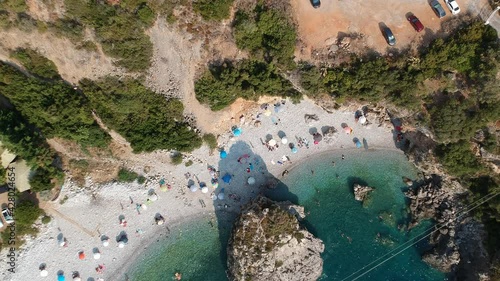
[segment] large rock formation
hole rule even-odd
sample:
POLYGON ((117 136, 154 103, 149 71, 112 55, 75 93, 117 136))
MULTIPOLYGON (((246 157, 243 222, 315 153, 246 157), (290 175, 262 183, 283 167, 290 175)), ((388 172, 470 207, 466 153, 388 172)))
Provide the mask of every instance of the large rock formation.
POLYGON ((363 186, 355 183, 353 187, 354 191, 355 200, 363 202, 367 197, 370 192, 373 191, 373 188, 367 186, 363 186))
POLYGON ((244 207, 240 216, 236 222, 228 246, 228 276, 230 280, 250 280, 255 281, 264 280, 268 281, 277 280, 298 281, 317 280, 322 272, 323 262, 320 256, 324 249, 322 241, 316 238, 309 232, 301 228, 298 221, 303 215, 303 208, 289 204, 275 202, 267 198, 259 196, 244 207))

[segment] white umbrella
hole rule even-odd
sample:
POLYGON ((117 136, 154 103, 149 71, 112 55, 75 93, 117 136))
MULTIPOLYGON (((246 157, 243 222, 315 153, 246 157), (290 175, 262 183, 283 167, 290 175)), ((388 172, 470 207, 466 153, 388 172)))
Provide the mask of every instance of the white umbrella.
POLYGON ((223 200, 224 198, 224 193, 222 192, 218 194, 218 198, 219 200, 223 200))
POLYGON ((143 210, 147 210, 147 208, 146 204, 141 204, 141 206, 143 210))
POLYGON ((271 146, 275 146, 276 144, 276 140, 272 139, 268 141, 268 144, 271 146))
POLYGON ((109 246, 109 240, 105 239, 107 240, 103 240, 102 243, 102 245, 105 247, 109 246))
POLYGON ((158 220, 157 223, 157 225, 163 225, 164 221, 162 220, 158 220))
POLYGON ((247 181, 248 183, 248 184, 252 185, 255 184, 255 178, 253 177, 249 177, 247 181))
POLYGON ((365 124, 366 122, 367 121, 365 116, 360 116, 359 119, 358 119, 361 124, 365 124))
POLYGON ((118 247, 120 248, 124 248, 125 244, 123 241, 121 241, 118 243, 118 247))
POLYGON ((40 276, 43 277, 47 277, 48 275, 48 271, 44 269, 45 270, 41 270, 40 272, 40 276))
POLYGON ((286 144, 288 141, 286 137, 283 137, 281 140, 282 144, 286 144))
POLYGON ((66 242, 62 241, 58 244, 62 247, 66 244, 64 243, 66 242))
POLYGON ((95 252, 97 253, 94 253, 93 257, 95 258, 93 259, 97 259, 95 260, 100 259, 101 255, 99 252, 95 252))
POLYGON ((202 193, 208 193, 209 190, 208 187, 204 186, 201 190, 202 193))
POLYGON ((81 278, 79 277, 74 277, 73 280, 76 281, 81 281, 81 278))
POLYGON ((158 197, 156 194, 153 194, 149 196, 150 201, 157 201, 158 197))
POLYGON ((190 188, 191 192, 195 192, 199 189, 194 185, 192 185, 188 188, 190 188))

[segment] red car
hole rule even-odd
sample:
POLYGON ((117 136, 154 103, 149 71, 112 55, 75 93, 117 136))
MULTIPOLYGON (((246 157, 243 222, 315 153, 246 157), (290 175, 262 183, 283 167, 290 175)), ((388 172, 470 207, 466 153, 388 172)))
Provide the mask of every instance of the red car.
POLYGON ((407 19, 415 29, 418 32, 422 31, 424 28, 423 24, 420 21, 416 16, 412 15, 409 15, 407 19))

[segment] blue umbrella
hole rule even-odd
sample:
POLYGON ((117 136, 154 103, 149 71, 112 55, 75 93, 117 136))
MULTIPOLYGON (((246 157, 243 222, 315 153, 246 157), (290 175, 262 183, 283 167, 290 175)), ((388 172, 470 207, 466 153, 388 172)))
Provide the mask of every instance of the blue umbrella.
POLYGON ((65 281, 65 276, 63 275, 58 275, 58 281, 65 281))
POLYGON ((295 147, 294 147, 291 149, 292 153, 297 153, 298 151, 299 150, 295 147))
POLYGON ((230 183, 232 177, 230 177, 232 176, 226 173, 222 178, 222 180, 226 183, 230 183))
POLYGON ((233 132, 232 130, 234 136, 240 136, 242 132, 243 131, 239 128, 235 128, 234 130, 233 128, 233 132))
POLYGON ((220 158, 223 159, 227 157, 227 152, 225 151, 221 151, 220 154, 220 158))
POLYGON ((361 148, 362 146, 361 142, 358 140, 356 142, 356 146, 357 148, 361 148))

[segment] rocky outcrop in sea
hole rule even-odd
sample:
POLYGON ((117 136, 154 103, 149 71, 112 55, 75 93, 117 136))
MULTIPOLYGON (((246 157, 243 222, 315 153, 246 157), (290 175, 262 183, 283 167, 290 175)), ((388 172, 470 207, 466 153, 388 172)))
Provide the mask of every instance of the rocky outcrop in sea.
POLYGON ((316 280, 321 276, 323 265, 320 255, 324 250, 323 242, 301 227, 299 221, 304 215, 303 207, 293 205, 287 202, 275 202, 265 197, 259 196, 243 207, 241 214, 235 223, 228 245, 228 279, 233 280, 271 281, 276 280, 299 281, 316 280))
POLYGON ((355 200, 359 201, 364 202, 370 192, 374 190, 374 189, 370 187, 357 184, 354 184, 353 187, 354 192, 355 200))

